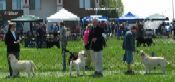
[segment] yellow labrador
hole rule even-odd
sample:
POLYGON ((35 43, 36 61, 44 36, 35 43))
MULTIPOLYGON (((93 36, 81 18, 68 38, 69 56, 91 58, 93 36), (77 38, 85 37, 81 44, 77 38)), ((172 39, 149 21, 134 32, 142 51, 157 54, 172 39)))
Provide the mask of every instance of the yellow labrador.
POLYGON ((10 62, 12 70, 13 70, 12 76, 18 75, 17 74, 17 72, 24 71, 29 74, 27 75, 30 76, 32 72, 32 76, 36 75, 35 74, 35 71, 36 67, 32 60, 17 60, 15 56, 12 54, 10 54, 9 57, 10 62))
POLYGON ((161 69, 164 75, 166 70, 166 65, 169 63, 163 58, 165 57, 150 57, 143 52, 143 50, 140 51, 142 62, 144 64, 146 73, 149 73, 151 70, 152 69, 155 67, 160 65, 161 69))

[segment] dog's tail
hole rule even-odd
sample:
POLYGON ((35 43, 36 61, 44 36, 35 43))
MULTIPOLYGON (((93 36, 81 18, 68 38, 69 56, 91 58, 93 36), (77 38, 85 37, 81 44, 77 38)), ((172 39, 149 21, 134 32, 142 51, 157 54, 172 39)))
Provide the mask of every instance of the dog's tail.
POLYGON ((37 68, 33 61, 31 61, 31 66, 32 64, 31 68, 34 70, 38 69, 37 68))
POLYGON ((170 62, 168 61, 166 61, 167 65, 170 65, 170 62))

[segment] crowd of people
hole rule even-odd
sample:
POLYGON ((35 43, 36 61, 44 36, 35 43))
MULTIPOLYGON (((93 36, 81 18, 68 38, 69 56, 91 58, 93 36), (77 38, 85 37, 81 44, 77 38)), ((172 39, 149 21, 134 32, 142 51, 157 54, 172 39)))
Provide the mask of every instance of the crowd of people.
MULTIPOLYGON (((86 69, 89 69, 91 67, 92 63, 93 62, 94 62, 95 68, 94 76, 103 76, 102 69, 103 68, 102 65, 102 58, 103 52, 102 54, 103 47, 107 46, 106 45, 106 42, 105 37, 106 39, 106 34, 103 22, 97 22, 97 20, 93 20, 92 23, 90 23, 87 25, 83 35, 83 39, 85 50, 87 56, 86 63, 86 69)), ((132 25, 130 29, 124 30, 126 31, 124 35, 123 44, 123 49, 125 50, 124 61, 126 61, 128 65, 128 70, 127 68, 126 74, 132 74, 135 72, 132 69, 131 65, 133 62, 133 53, 136 49, 135 45, 136 33, 138 30, 138 25, 132 25)), ((121 26, 117 31, 123 28, 121 26)))
MULTIPOLYGON (((94 77, 103 76, 103 50, 105 46, 107 46, 106 42, 106 38, 107 34, 105 30, 106 29, 104 23, 105 22, 98 22, 98 20, 96 19, 92 20, 94 21, 88 23, 86 26, 85 30, 83 32, 83 41, 84 45, 85 53, 87 57, 85 67, 86 69, 90 69, 94 67, 94 73, 93 75, 94 77)), ((131 28, 128 29, 122 27, 124 26, 119 26, 112 30, 116 30, 117 34, 117 36, 123 36, 123 45, 122 47, 125 51, 123 60, 127 62, 127 69, 126 74, 133 74, 134 72, 131 66, 133 62, 133 52, 135 52, 136 51, 135 40, 144 36, 143 25, 139 24, 135 24, 129 27, 131 28)), ((7 32, 5 35, 5 43, 7 47, 7 58, 9 66, 9 70, 10 74, 8 77, 11 77, 12 75, 12 71, 10 63, 8 58, 9 54, 14 54, 17 59, 21 58, 20 57, 20 47, 19 42, 20 44, 21 39, 17 33, 16 35, 16 25, 17 24, 9 22, 9 27, 7 32)), ((59 29, 59 42, 61 49, 62 52, 61 52, 63 60, 63 71, 67 70, 66 69, 66 49, 68 44, 67 43, 68 39, 66 33, 67 29, 63 22, 62 22, 57 25, 53 26, 56 27, 49 31, 51 31, 57 34, 59 29), (59 28, 57 27, 55 26, 59 26, 59 28)), ((34 28, 31 28, 31 32, 28 33, 28 36, 36 36, 37 38, 37 44, 39 48, 41 48, 46 34, 46 26, 43 24, 36 24, 35 23, 34 28)))

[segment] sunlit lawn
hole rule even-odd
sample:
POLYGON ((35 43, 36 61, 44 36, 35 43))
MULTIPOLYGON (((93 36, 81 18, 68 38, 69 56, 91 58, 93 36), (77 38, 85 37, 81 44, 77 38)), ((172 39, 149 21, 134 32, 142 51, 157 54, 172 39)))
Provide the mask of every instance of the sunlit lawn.
MULTIPOLYGON (((122 46, 122 40, 118 40, 115 38, 109 38, 107 42, 107 47, 104 48, 103 53, 103 59, 104 77, 100 78, 94 78, 91 76, 93 72, 94 71, 87 71, 85 76, 76 77, 76 73, 74 72, 75 77, 69 77, 69 74, 68 67, 66 73, 62 72, 62 61, 60 49, 56 47, 45 49, 28 48, 24 48, 22 44, 21 46, 21 50, 20 59, 24 60, 29 59, 34 61, 37 67, 36 74, 37 75, 33 78, 27 78, 27 74, 23 73, 22 73, 20 78, 13 78, 7 79, 4 77, 8 75, 7 61, 6 52, 6 47, 4 44, 4 42, 0 42, 0 62, 1 60, 0 67, 0 82, 8 82, 12 81, 23 82, 27 81, 38 82, 45 82, 43 81, 52 82, 75 82, 79 81, 84 82, 82 81, 89 82, 118 82, 167 82, 171 82, 175 81, 174 76, 175 78, 175 50, 174 52, 175 41, 171 39, 154 39, 156 44, 151 47, 143 47, 137 48, 137 50, 141 50, 142 49, 149 54, 153 51, 156 53, 156 56, 164 56, 170 63, 171 64, 167 66, 167 71, 166 75, 164 75, 160 74, 161 70, 157 69, 152 71, 153 73, 148 75, 144 75, 144 68, 142 64, 141 63, 140 57, 136 52, 134 55, 134 63, 133 68, 137 74, 133 75, 126 75, 125 76, 124 71, 126 71, 126 66, 127 65, 122 62, 122 56, 124 52, 122 49, 121 44, 122 46)), ((79 51, 83 49, 83 44, 81 40, 76 40, 78 41, 69 41, 68 48, 71 51, 79 51)), ((67 59, 69 56, 69 54, 67 54, 67 59)))

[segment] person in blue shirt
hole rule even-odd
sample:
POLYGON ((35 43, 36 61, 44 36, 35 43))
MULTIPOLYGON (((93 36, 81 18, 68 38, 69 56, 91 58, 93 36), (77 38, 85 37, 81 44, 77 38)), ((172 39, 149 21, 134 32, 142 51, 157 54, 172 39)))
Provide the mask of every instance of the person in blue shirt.
POLYGON ((60 46, 62 50, 62 55, 63 61, 62 66, 63 64, 63 71, 66 71, 66 54, 67 40, 67 34, 66 36, 67 29, 62 21, 61 23, 60 21, 60 33, 59 37, 60 41, 60 46))
POLYGON ((128 65, 127 68, 128 68, 126 72, 126 74, 133 74, 134 72, 131 67, 131 65, 133 62, 133 53, 135 50, 135 37, 137 30, 137 28, 134 24, 131 28, 131 30, 127 31, 124 37, 123 46, 124 51, 125 49, 125 59, 126 57, 125 61, 126 61, 128 65))

